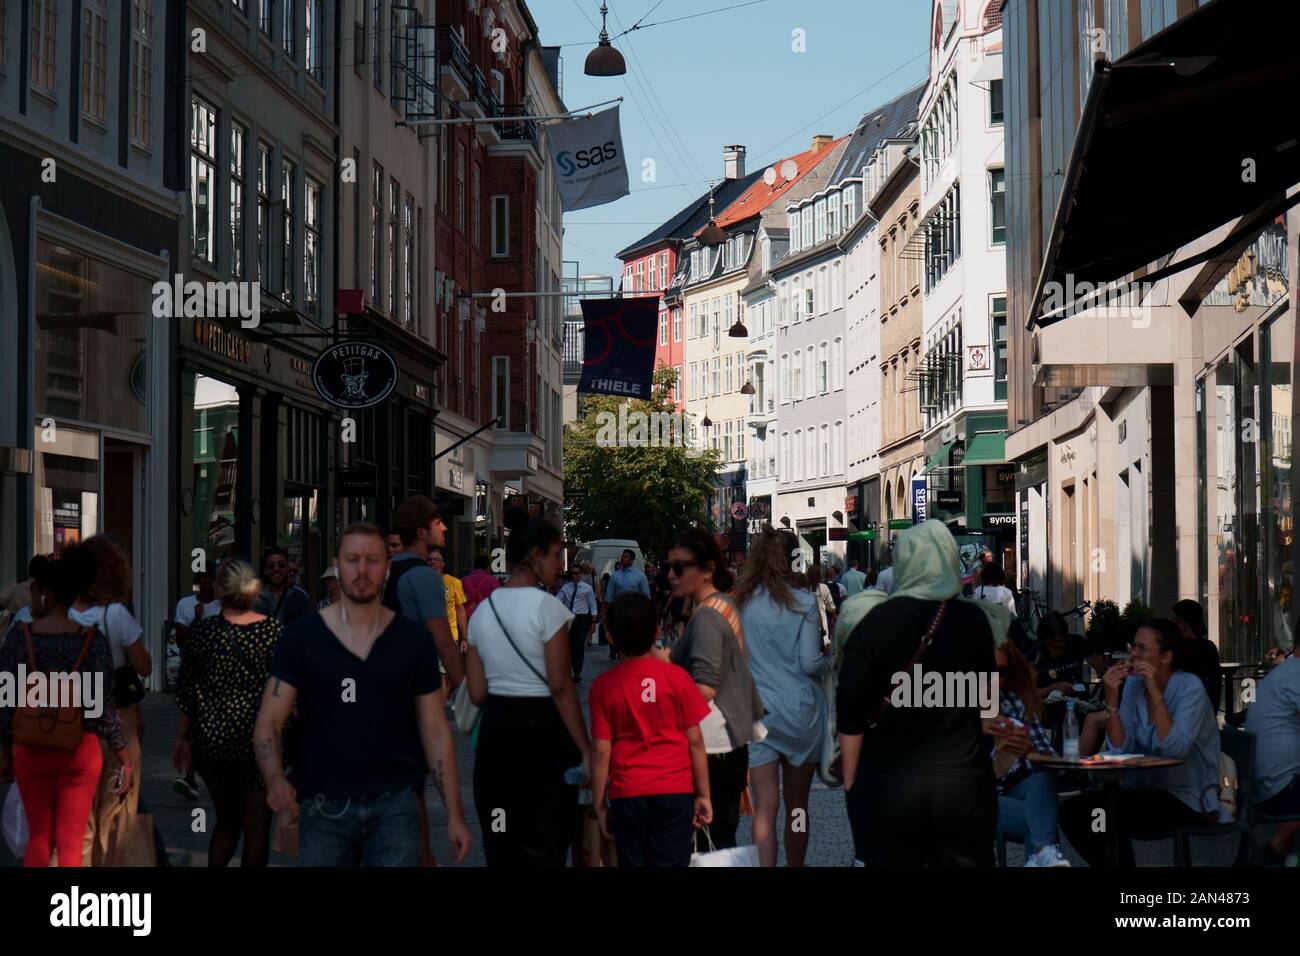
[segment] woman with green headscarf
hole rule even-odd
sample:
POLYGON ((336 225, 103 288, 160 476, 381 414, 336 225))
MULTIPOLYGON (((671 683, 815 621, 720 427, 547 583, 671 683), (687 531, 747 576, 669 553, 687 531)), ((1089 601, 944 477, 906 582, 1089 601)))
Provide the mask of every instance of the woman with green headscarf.
POLYGON ((895 586, 892 594, 867 590, 845 601, 836 631, 839 682, 836 703, 848 811, 858 860, 869 866, 991 865, 998 809, 989 747, 982 718, 999 714, 994 648, 1005 640, 1010 617, 1001 605, 961 597, 960 563, 956 540, 942 523, 931 519, 900 534, 894 547, 895 586))

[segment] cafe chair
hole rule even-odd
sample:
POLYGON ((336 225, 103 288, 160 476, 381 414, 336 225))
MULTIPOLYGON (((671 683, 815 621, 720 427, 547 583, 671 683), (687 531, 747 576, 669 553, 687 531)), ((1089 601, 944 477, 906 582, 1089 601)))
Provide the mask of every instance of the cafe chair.
POLYGON ((1220 729, 1221 750, 1236 763, 1238 782, 1236 819, 1230 823, 1210 823, 1176 829, 1175 836, 1175 867, 1192 867, 1190 836, 1224 836, 1234 833, 1239 833, 1238 864, 1253 862, 1254 846, 1252 833, 1255 739, 1252 733, 1228 727, 1220 729))

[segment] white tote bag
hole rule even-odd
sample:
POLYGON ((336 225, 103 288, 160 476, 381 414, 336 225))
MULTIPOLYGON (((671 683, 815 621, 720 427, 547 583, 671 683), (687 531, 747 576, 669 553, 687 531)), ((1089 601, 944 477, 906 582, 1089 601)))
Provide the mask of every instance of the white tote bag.
POLYGON ((838 739, 835 710, 835 677, 833 671, 828 671, 822 678, 823 692, 827 701, 827 714, 817 775, 824 785, 831 788, 838 788, 843 786, 842 776, 835 771, 842 769, 836 765, 837 760, 842 763, 838 739))
POLYGON ((480 717, 480 708, 474 704, 469 695, 469 681, 467 675, 462 680, 454 695, 454 702, 453 707, 455 724, 462 734, 467 736, 471 735, 480 717))
POLYGON ((714 847, 707 827, 703 827, 703 832, 710 848, 708 853, 692 853, 689 863, 689 867, 759 867, 758 849, 756 845, 741 846, 719 850, 714 847))
POLYGON ((23 859, 29 840, 29 833, 26 815, 17 784, 13 783, 9 788, 3 808, 2 821, 3 837, 14 856, 20 863, 23 859))

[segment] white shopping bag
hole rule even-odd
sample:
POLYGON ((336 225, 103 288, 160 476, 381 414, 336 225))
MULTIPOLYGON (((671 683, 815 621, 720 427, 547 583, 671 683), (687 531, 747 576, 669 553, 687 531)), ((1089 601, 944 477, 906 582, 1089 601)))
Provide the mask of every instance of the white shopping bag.
POLYGON ((758 850, 756 845, 743 846, 719 850, 715 848, 706 826, 703 831, 711 851, 704 853, 692 853, 689 863, 689 867, 759 867, 758 850))
POLYGON ((21 862, 25 854, 29 839, 27 819, 17 784, 13 783, 10 787, 3 807, 2 820, 3 838, 16 859, 21 862))

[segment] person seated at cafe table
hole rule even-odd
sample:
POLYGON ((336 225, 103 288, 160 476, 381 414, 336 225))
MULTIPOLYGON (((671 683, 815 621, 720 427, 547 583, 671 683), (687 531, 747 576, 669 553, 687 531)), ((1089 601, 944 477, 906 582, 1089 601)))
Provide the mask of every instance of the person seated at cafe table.
POLYGON ((1074 685, 1084 682, 1084 665, 1090 658, 1090 649, 1088 643, 1082 636, 1071 634, 1064 616, 1058 611, 1049 611, 1040 621, 1037 628, 1039 652, 1033 663, 1037 672, 1039 690, 1045 697, 1056 690, 1068 695, 1074 693, 1074 685))
POLYGON ((1026 867, 1065 867, 1070 865, 1061 853, 1058 842, 1058 794, 1054 774, 1037 769, 1026 757, 1029 752, 1056 755, 1041 718, 1044 712, 1033 671, 1015 646, 1009 642, 995 649, 995 660, 999 679, 1000 719, 1012 726, 994 744, 993 763, 998 795, 998 832, 1024 842, 1026 867))
POLYGON ((1217 647, 1208 637, 1203 608, 1196 600, 1185 599, 1177 602, 1172 608, 1174 619, 1186 642, 1185 669, 1200 678, 1206 690, 1214 711, 1218 712, 1223 686, 1223 677, 1220 667, 1220 658, 1217 647))
POLYGON ((1219 729, 1205 689, 1196 675, 1181 669, 1186 645, 1177 625, 1167 619, 1150 619, 1138 627, 1130 660, 1110 667, 1103 678, 1106 713, 1106 752, 1172 758, 1181 761, 1179 765, 1149 770, 1127 771, 1116 799, 1116 819, 1106 820, 1106 830, 1094 830, 1095 810, 1107 808, 1106 794, 1089 790, 1064 802, 1060 809, 1060 825, 1072 845, 1092 867, 1105 863, 1109 828, 1117 826, 1123 866, 1134 866, 1132 839, 1158 839, 1171 836, 1176 828, 1222 820, 1219 792, 1219 729))
MULTIPOLYGON (((1246 730, 1255 736, 1255 808, 1264 813, 1277 817, 1300 816, 1300 657, 1285 657, 1259 682, 1255 700, 1248 708, 1245 724, 1246 730)), ((1293 820, 1281 823, 1269 842, 1259 848, 1260 863, 1265 866, 1281 866, 1286 856, 1294 851, 1300 831, 1300 821, 1293 820)))

